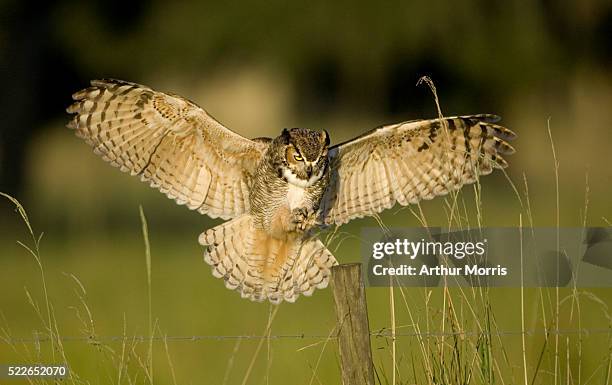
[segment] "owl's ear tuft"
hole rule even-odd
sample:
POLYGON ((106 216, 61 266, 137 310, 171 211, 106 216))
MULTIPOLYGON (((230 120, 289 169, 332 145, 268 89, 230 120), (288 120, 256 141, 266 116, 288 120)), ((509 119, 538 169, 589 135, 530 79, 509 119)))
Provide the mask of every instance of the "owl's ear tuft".
POLYGON ((283 144, 289 144, 290 140, 290 134, 289 129, 285 128, 284 128, 281 133, 280 137, 283 144))
POLYGON ((328 132, 324 129, 321 132, 320 139, 322 143, 326 146, 329 146, 330 142, 330 137, 328 132))

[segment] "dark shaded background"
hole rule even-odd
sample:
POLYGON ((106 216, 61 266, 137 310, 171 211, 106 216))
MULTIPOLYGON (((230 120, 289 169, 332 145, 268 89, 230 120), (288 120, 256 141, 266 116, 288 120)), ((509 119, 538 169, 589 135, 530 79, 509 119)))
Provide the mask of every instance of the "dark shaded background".
MULTIPOLYGON (((367 2, 348 3, 319 1, 289 4, 283 1, 256 2, 179 2, 114 1, 52 1, 36 7, 20 1, 4 1, 1 6, 1 68, 0 185, 6 192, 23 193, 28 185, 25 166, 32 141, 48 122, 66 119, 63 111, 72 92, 85 86, 90 78, 113 77, 189 90, 189 84, 209 78, 229 67, 269 69, 291 89, 292 97, 287 107, 294 119, 285 123, 324 122, 337 111, 349 111, 362 115, 400 119, 432 116, 432 102, 423 89, 414 86, 421 75, 430 75, 438 86, 445 113, 504 112, 516 97, 527 94, 542 98, 540 113, 543 119, 571 103, 570 95, 577 72, 598 71, 609 83, 612 60, 612 8, 609 1, 459 2, 430 1, 425 3, 398 1, 377 5, 367 2)), ((271 134, 282 127, 272 127, 271 134)))

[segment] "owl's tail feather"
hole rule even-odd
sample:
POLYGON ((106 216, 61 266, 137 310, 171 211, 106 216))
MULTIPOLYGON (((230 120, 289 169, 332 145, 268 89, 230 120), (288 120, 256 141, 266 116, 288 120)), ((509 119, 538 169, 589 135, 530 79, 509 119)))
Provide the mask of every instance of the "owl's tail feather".
POLYGON ((309 296, 318 288, 324 288, 328 285, 332 266, 338 262, 322 242, 315 238, 303 238, 296 234, 287 236, 281 240, 253 227, 251 215, 244 215, 208 230, 201 234, 199 240, 206 248, 204 255, 205 262, 211 265, 213 276, 224 279, 226 287, 238 290, 242 297, 257 301, 269 300, 273 303, 279 303, 283 301, 294 302, 300 294, 309 296))

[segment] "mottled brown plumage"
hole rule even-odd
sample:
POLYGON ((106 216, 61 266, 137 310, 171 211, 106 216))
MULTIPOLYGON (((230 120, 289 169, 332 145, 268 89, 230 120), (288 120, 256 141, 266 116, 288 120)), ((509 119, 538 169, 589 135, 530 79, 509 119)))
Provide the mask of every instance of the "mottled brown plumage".
POLYGON ((249 184, 256 167, 267 147, 264 143, 249 140, 225 128, 202 109, 180 96, 163 94, 137 84, 114 80, 93 80, 90 87, 74 94, 75 103, 68 107, 67 112, 76 114, 68 125, 106 160, 123 171, 138 176, 176 201, 211 217, 231 218, 249 212, 249 184))
POLYGON ((328 132, 300 128, 286 129, 275 139, 261 138, 249 140, 227 129, 194 103, 177 95, 165 94, 137 84, 114 80, 94 80, 90 87, 73 95, 75 102, 66 111, 75 114, 68 125, 106 160, 123 171, 139 177, 178 202, 209 216, 232 220, 201 233, 200 241, 205 247, 205 261, 212 266, 213 275, 223 278, 227 287, 252 300, 295 301, 300 294, 309 295, 328 284, 331 266, 337 263, 333 255, 314 234, 321 227, 344 224, 354 218, 375 214, 396 204, 406 205, 447 193, 507 165, 502 156, 515 151, 507 142, 516 136, 509 130, 494 123, 499 119, 491 115, 478 115, 413 121, 380 127, 347 142, 329 148, 328 132))
POLYGON ((333 147, 329 153, 332 173, 330 185, 323 200, 321 218, 324 223, 340 225, 353 219, 375 214, 396 204, 405 205, 412 204, 446 194, 476 180, 479 176, 491 173, 494 168, 504 168, 508 165, 502 156, 512 154, 515 150, 505 141, 514 139, 515 133, 494 123, 500 119, 493 115, 474 115, 439 119, 411 121, 377 128, 355 139, 333 147))

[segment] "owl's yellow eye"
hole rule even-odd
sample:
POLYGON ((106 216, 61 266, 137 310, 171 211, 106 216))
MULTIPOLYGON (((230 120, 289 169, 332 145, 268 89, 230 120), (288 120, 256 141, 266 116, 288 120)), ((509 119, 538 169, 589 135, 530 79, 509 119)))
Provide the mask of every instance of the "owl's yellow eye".
POLYGON ((297 161, 302 161, 303 159, 303 157, 299 154, 294 154, 294 159, 297 161))

